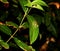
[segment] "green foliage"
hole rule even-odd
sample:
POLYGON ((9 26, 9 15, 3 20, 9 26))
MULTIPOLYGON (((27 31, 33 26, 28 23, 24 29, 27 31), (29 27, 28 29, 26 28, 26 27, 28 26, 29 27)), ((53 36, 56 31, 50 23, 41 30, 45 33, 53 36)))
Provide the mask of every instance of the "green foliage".
POLYGON ((48 6, 44 1, 40 0, 35 0, 31 3, 34 4, 38 4, 42 6, 48 6))
POLYGON ((11 26, 15 27, 13 28, 18 28, 18 25, 16 23, 12 22, 6 22, 6 25, 11 26))
POLYGON ((31 48, 27 45, 17 38, 14 38, 14 40, 18 46, 22 49, 26 51, 31 51, 33 49, 31 48))
POLYGON ((44 1, 40 0, 35 0, 31 2, 28 2, 25 6, 31 7, 32 8, 36 8, 42 10, 44 9, 40 6, 47 6, 47 5, 44 1))
POLYGON ((29 24, 29 32, 30 36, 29 34, 30 38, 30 44, 33 44, 36 40, 38 36, 39 32, 39 25, 38 25, 36 20, 33 18, 33 16, 28 15, 27 17, 29 24))
POLYGON ((11 29, 5 25, 0 25, 0 31, 1 31, 6 34, 9 35, 13 34, 12 33, 11 29))
POLYGON ((9 45, 1 39, 1 35, 0 38, 0 45, 6 49, 9 49, 9 45))
POLYGON ((10 0, 12 1, 8 0, 0 0, 1 5, 0 8, 0 50, 3 50, 2 46, 3 47, 4 47, 4 51, 5 51, 5 49, 9 49, 8 51, 10 51, 10 48, 11 47, 13 47, 12 50, 13 48, 18 50, 15 51, 21 51, 21 49, 25 51, 39 51, 38 47, 39 48, 38 44, 39 45, 40 42, 41 44, 40 39, 40 38, 43 39, 45 39, 41 41, 47 40, 43 37, 48 37, 46 36, 50 37, 50 36, 58 38, 56 37, 58 37, 57 32, 58 34, 58 30, 56 29, 58 29, 58 25, 56 24, 59 24, 55 21, 60 18, 56 18, 50 13, 51 11, 48 7, 48 5, 42 0, 31 0, 33 1, 29 0, 10 0), (44 7, 48 8, 47 9, 47 12, 46 12, 44 7), (41 33, 42 38, 40 36, 41 33), (48 35, 45 35, 46 34, 48 35))

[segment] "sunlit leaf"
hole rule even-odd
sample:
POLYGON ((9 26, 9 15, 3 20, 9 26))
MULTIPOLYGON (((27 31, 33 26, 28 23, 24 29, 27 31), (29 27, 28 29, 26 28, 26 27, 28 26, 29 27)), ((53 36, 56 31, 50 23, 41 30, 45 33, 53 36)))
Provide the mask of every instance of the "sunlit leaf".
POLYGON ((30 51, 35 51, 35 48, 34 50, 32 46, 28 46, 33 50, 30 51))
POLYGON ((38 4, 42 6, 48 6, 44 1, 38 0, 36 0, 31 3, 33 4, 38 4))
POLYGON ((5 49, 9 49, 9 46, 6 42, 0 41, 1 46, 5 48, 5 49))
POLYGON ((38 36, 39 32, 39 25, 38 25, 36 20, 35 20, 33 16, 29 15, 28 14, 27 19, 29 23, 29 27, 30 25, 29 30, 29 34, 30 40, 30 44, 33 44, 36 40, 38 36))
POLYGON ((17 24, 13 22, 8 22, 7 20, 6 25, 9 26, 13 26, 13 28, 18 28, 18 25, 17 24))
POLYGON ((13 34, 12 33, 11 29, 5 25, 0 25, 0 31, 1 31, 6 34, 9 35, 13 34))
POLYGON ((35 0, 31 2, 29 2, 24 6, 26 6, 38 9, 43 10, 42 6, 48 6, 44 1, 40 0, 35 0))
POLYGON ((35 8, 41 10, 45 10, 42 8, 43 7, 37 4, 35 5, 33 5, 32 8, 35 8))
POLYGON ((32 7, 30 8, 35 8, 41 10, 45 10, 38 4, 28 3, 24 6, 32 7))
POLYGON ((36 20, 39 25, 41 24, 42 20, 42 16, 36 14, 32 14, 32 15, 36 20))
POLYGON ((32 50, 31 49, 29 46, 17 38, 14 38, 15 43, 22 49, 28 51, 32 50))
POLYGON ((1 39, 1 36, 0 39, 0 45, 6 49, 9 49, 9 45, 1 39))

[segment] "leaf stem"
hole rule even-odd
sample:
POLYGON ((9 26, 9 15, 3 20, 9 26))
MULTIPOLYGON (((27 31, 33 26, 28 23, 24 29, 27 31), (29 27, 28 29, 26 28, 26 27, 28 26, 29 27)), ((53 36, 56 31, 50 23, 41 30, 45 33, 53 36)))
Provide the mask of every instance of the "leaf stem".
POLYGON ((17 32, 22 24, 25 18, 28 14, 30 12, 31 8, 29 9, 28 7, 23 17, 19 26, 16 30, 6 42, 8 43, 14 36, 17 32))

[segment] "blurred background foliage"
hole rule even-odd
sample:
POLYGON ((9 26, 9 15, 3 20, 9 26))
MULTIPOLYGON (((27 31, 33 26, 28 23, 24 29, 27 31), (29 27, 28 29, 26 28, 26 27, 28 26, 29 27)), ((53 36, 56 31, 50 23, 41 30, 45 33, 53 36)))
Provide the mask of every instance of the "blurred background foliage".
MULTIPOLYGON (((42 0, 45 2, 41 2, 42 8, 41 6, 37 6, 33 5, 35 7, 30 6, 32 5, 31 3, 27 3, 27 1, 29 1, 29 0, 4 0, 0 0, 0 51, 59 51, 60 45, 60 35, 59 37, 60 31, 60 2, 59 0, 55 1, 57 0, 42 0), (23 18, 24 14, 26 11, 26 10, 25 6, 29 8, 31 7, 32 8, 26 17, 23 22, 20 26, 20 28, 19 25, 20 23, 23 18), (7 41, 11 35, 15 32, 16 28, 17 30, 18 28, 19 27, 19 29, 13 38, 8 42, 7 41)), ((38 0, 37 5, 41 4, 38 2, 41 0, 38 0)), ((32 2, 34 1, 32 0, 30 0, 32 2)), ((34 4, 36 4, 35 2, 34 4)))

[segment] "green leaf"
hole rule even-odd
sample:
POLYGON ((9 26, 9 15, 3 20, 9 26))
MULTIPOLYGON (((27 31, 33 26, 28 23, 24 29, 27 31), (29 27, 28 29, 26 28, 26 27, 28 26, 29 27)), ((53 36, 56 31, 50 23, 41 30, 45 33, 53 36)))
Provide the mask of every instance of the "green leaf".
POLYGON ((6 22, 6 25, 9 26, 13 26, 14 28, 18 28, 18 25, 16 23, 12 22, 6 22))
POLYGON ((28 9, 24 6, 24 5, 28 3, 28 0, 18 0, 20 4, 21 5, 24 12, 28 9))
POLYGON ((14 37, 14 40, 17 45, 22 49, 25 50, 30 51, 31 49, 28 45, 24 43, 20 40, 19 39, 14 37))
POLYGON ((35 6, 34 4, 32 8, 34 8, 44 11, 44 10, 40 5, 36 4, 35 6))
POLYGON ((31 51, 35 51, 36 50, 31 47, 33 46, 28 46, 33 50, 31 51))
POLYGON ((0 39, 0 45, 6 49, 9 49, 9 45, 1 39, 1 36, 0 39))
POLYGON ((36 14, 32 14, 33 16, 36 20, 39 25, 41 24, 42 20, 42 16, 36 14))
POLYGON ((28 14, 27 19, 29 23, 29 27, 30 25, 29 30, 30 42, 30 44, 33 44, 36 40, 38 36, 39 32, 39 25, 38 25, 36 20, 35 20, 33 16, 29 15, 28 14))
POLYGON ((9 49, 9 45, 5 42, 4 41, 0 41, 1 46, 5 48, 5 49, 9 49))
POLYGON ((29 2, 24 6, 27 6, 33 8, 39 9, 44 11, 44 9, 40 6, 49 6, 43 1, 39 0, 35 0, 31 2, 29 2))
POLYGON ((6 34, 9 35, 13 34, 12 33, 10 28, 5 25, 0 25, 0 31, 1 31, 6 34))
POLYGON ((38 4, 42 6, 49 6, 43 1, 39 0, 35 0, 31 3, 34 4, 38 4))
POLYGON ((33 8, 40 9, 38 10, 43 10, 44 12, 44 9, 38 4, 28 3, 24 6, 27 6, 33 8))

